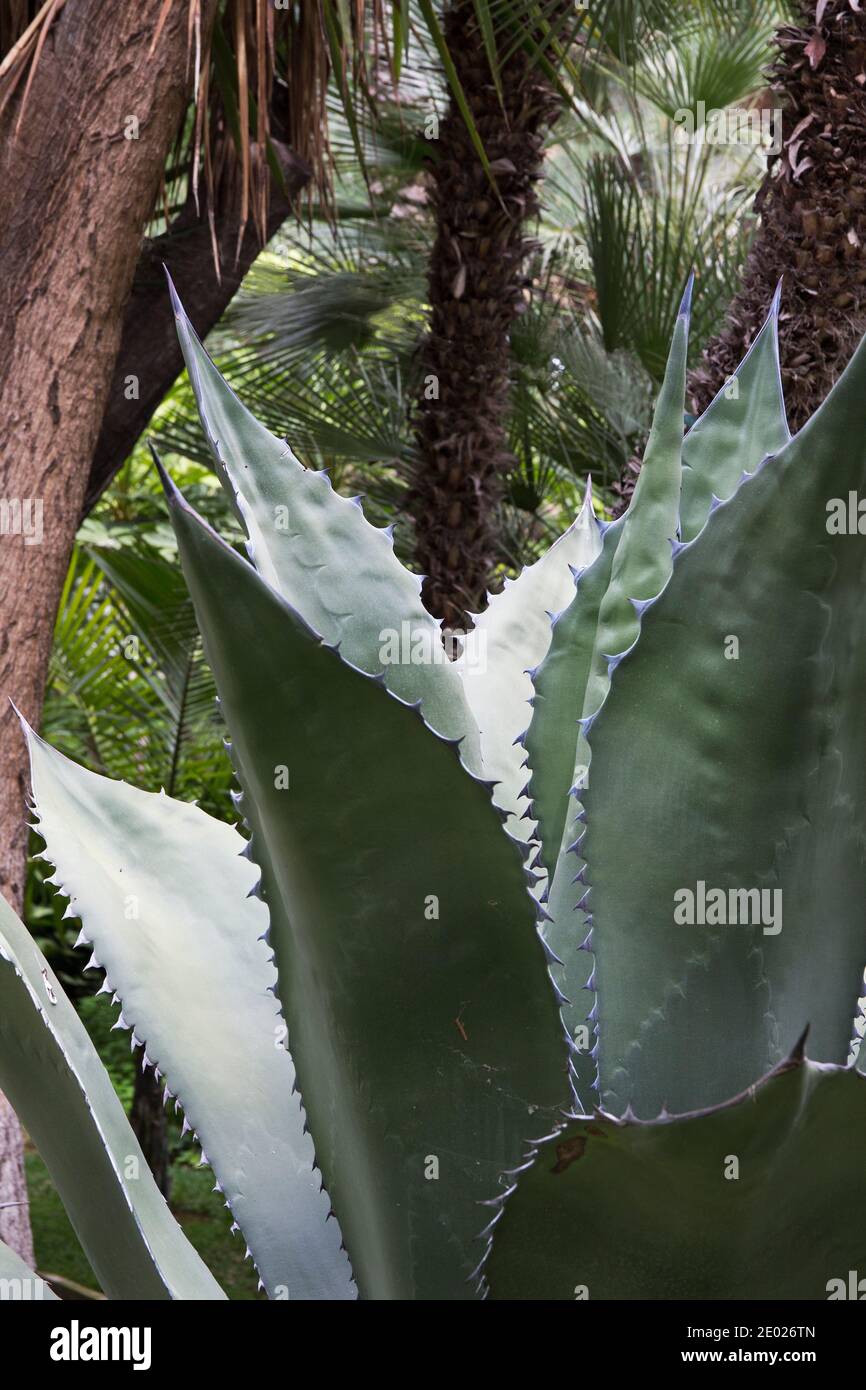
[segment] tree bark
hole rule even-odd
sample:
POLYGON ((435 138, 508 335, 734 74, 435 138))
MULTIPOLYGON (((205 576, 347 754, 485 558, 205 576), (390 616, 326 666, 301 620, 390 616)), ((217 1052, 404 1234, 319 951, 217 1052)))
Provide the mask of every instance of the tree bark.
POLYGON ((145 1069, 142 1065, 145 1050, 140 1047, 135 1049, 134 1058, 136 1068, 133 1099, 130 1115, 130 1124, 138 1140, 158 1187, 168 1202, 171 1191, 171 1179, 167 1116, 165 1107, 163 1086, 158 1082, 154 1068, 145 1069))
POLYGON ((23 1162, 23 1145, 21 1129, 16 1115, 6 1098, 0 1092, 0 1238, 17 1253, 32 1269, 35 1265, 32 1231, 30 1226, 28 1197, 23 1162))
MULTIPOLYGON (((559 114, 561 102, 554 88, 520 47, 501 62, 502 105, 493 81, 472 0, 453 0, 445 15, 445 37, 500 191, 496 197, 472 143, 468 128, 453 98, 439 132, 432 168, 432 199, 438 224, 429 270, 430 327, 422 352, 422 382, 417 425, 420 462, 408 505, 416 527, 416 556, 426 575, 423 594, 428 609, 454 629, 472 625, 467 613, 482 609, 498 556, 497 522, 506 476, 514 461, 508 447, 510 331, 516 317, 527 308, 526 258, 536 245, 525 233, 539 209, 535 188, 541 170, 545 132, 559 114)), ((547 7, 547 21, 555 28, 558 10, 547 7)), ((506 35, 504 45, 514 49, 513 35, 506 35)))
MULTIPOLYGON (((702 413, 742 360, 764 321, 778 280, 784 279, 779 329, 781 372, 789 425, 796 432, 810 418, 841 374, 866 328, 866 8, 856 9, 849 0, 802 0, 797 23, 784 24, 776 34, 770 102, 781 111, 780 154, 769 158, 768 169, 754 202, 760 221, 744 267, 741 287, 730 305, 722 331, 708 344, 689 378, 689 398, 695 415, 702 413)), ((621 514, 629 503, 641 465, 640 455, 629 460, 615 491, 619 498, 614 514, 621 514)))
MULTIPOLYGON (((221 276, 216 275, 211 229, 191 198, 165 234, 144 243, 135 272, 132 290, 125 312, 119 352, 84 497, 83 514, 87 516, 132 449, 183 367, 183 363, 162 267, 166 266, 199 336, 204 338, 220 319, 262 246, 251 221, 247 224, 238 255, 238 218, 236 201, 218 212, 214 221, 221 276), (133 378, 137 384, 138 399, 128 399, 127 383, 133 378)), ((281 162, 286 189, 271 180, 266 235, 269 240, 291 213, 291 202, 312 177, 311 168, 288 147, 272 140, 281 162)))
POLYGON ((853 9, 849 0, 829 0, 818 7, 813 1, 800 4, 800 23, 781 26, 774 40, 779 53, 772 72, 773 104, 781 106, 781 153, 772 158, 755 203, 761 221, 745 265, 742 286, 731 305, 722 332, 708 346, 689 383, 695 412, 701 413, 742 359, 762 324, 778 280, 784 276, 780 334, 782 377, 790 426, 797 431, 816 410, 845 367, 866 328, 866 11, 853 9))
MULTIPOLYGON (((7 503, 0 542, 0 708, 0 889, 15 907, 21 907, 26 860, 25 779, 21 742, 5 697, 11 696, 34 726, 39 722, 56 608, 76 530, 120 342, 123 310, 139 255, 142 231, 155 199, 168 150, 177 133, 188 95, 187 6, 173 4, 154 48, 155 14, 136 0, 116 0, 108 17, 101 0, 78 0, 65 6, 49 32, 34 73, 18 130, 23 91, 9 104, 0 127, 0 185, 6 192, 0 212, 0 321, 4 346, 0 367, 0 413, 5 444, 0 465, 0 499, 7 503)), ((216 0, 203 0, 204 31, 212 24, 216 0)), ((0 1164, 14 1166, 16 1141, 13 1133, 0 1164)), ((6 1232, 4 1217, 20 1208, 0 1209, 0 1235, 6 1232)), ((0 1188, 0 1203, 11 1200, 0 1188)))

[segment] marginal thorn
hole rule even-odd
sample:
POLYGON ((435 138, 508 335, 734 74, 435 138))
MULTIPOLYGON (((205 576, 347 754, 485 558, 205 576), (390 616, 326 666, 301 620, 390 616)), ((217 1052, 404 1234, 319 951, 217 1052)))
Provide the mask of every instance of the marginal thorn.
POLYGON ((787 1065, 794 1065, 804 1062, 806 1054, 805 1049, 811 1025, 808 1022, 803 1031, 791 1050, 786 1061, 787 1065))

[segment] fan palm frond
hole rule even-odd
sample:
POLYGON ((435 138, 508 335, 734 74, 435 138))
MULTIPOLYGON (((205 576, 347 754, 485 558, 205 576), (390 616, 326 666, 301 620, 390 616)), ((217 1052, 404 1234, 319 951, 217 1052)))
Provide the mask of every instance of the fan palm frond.
POLYGON ((76 551, 70 566, 57 619, 44 723, 49 736, 85 765, 116 778, 134 778, 143 787, 182 797, 195 786, 225 814, 228 808, 221 800, 231 782, 221 746, 222 724, 216 709, 214 685, 204 659, 189 595, 177 564, 143 543, 109 550, 76 551))

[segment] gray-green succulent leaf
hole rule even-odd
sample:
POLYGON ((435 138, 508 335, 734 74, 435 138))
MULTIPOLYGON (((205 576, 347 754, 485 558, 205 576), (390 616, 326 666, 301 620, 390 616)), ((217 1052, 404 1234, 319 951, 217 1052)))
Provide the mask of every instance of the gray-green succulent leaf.
MULTIPOLYGON (((556 622, 548 654, 536 675, 532 718, 524 741, 531 773, 528 789, 537 821, 541 860, 551 880, 545 937, 561 964, 552 973, 567 1000, 562 1017, 575 1044, 574 1067, 577 1095, 586 1108, 599 1088, 600 1018, 607 1003, 600 986, 605 951, 595 952, 598 888, 586 851, 596 827, 593 729, 628 670, 642 669, 644 616, 666 591, 684 545, 680 534, 702 529, 717 507, 789 440, 778 368, 778 293, 765 323, 746 357, 703 415, 682 438, 680 419, 685 347, 685 313, 681 309, 664 388, 657 408, 655 431, 629 512, 605 532, 601 554, 577 583, 573 601, 556 622)), ((658 787, 653 768, 666 764, 668 744, 677 744, 676 715, 689 695, 674 667, 666 670, 671 720, 666 740, 656 737, 654 718, 644 706, 632 705, 629 723, 620 728, 614 754, 619 770, 617 872, 628 858, 625 876, 651 874, 670 858, 660 840, 650 866, 623 851, 623 808, 632 804, 633 771, 639 760, 643 777, 658 787)), ((751 1058, 736 1077, 730 1076, 712 1096, 718 1101, 761 1074, 782 1052, 751 1058)), ((645 1012, 660 1024, 660 1000, 654 997, 645 1012)), ((614 963, 607 989, 616 990, 619 973, 614 963)), ((657 942, 642 935, 642 949, 652 954, 657 942)), ((710 1100, 693 1093, 683 1107, 710 1100)), ((702 821, 695 806, 692 827, 697 832, 702 821)), ((703 784, 698 771, 692 780, 697 793, 703 784)), ((669 988, 674 997, 681 981, 674 977, 669 988)), ((615 1097, 605 1092, 605 1103, 616 1109, 615 1097)), ((644 779, 639 794, 650 791, 644 779)))
MULTIPOLYGON (((74 1228, 104 1291, 112 1298, 208 1300, 226 1297, 170 1212, 154 1180, 104 1066, 62 986, 25 927, 0 894, 0 1085, 43 1157, 74 1228)), ((24 1277, 18 1269, 10 1277, 24 1277)))
POLYGON ((47 1281, 28 1266, 24 1260, 4 1242, 0 1241, 0 1301, 59 1301, 47 1281))
POLYGON ((488 596, 488 607, 474 617, 474 627, 453 667, 461 677, 467 700, 479 728, 484 775, 496 780, 495 803, 509 812, 508 829, 521 839, 530 840, 534 827, 530 817, 525 816, 526 796, 522 789, 527 780, 526 756, 521 737, 526 729, 533 692, 532 674, 545 658, 551 642, 552 620, 572 600, 575 578, 590 566, 600 551, 602 530, 593 510, 591 485, 588 481, 583 506, 575 521, 535 563, 524 568, 514 581, 507 580, 501 592, 488 596))
MULTIPOLYGON (((827 1297, 866 1249, 855 1134, 866 1129, 866 1086, 855 1065, 863 1030, 866 872, 866 628, 858 498, 866 495, 866 343, 811 422, 792 439, 785 418, 778 357, 779 294, 746 357, 704 414, 683 434, 691 284, 679 311, 641 475, 625 516, 599 524, 590 497, 561 540, 488 603, 454 662, 389 538, 255 420, 216 370, 172 290, 179 335, 218 475, 246 532, 248 558, 224 543, 162 474, 181 562, 220 697, 247 838, 196 808, 85 772, 29 733, 38 831, 122 1017, 186 1113, 271 1297, 409 1299, 827 1297), (797 1044, 808 1022, 812 1061, 797 1044)), ((132 1183, 123 1160, 141 1156, 103 1068, 56 980, 11 910, 0 902, 0 1080, 45 1156, 102 1285, 115 1297, 222 1297, 143 1169, 132 1183)), ((0 1277, 32 1278, 0 1247, 0 1277)))
POLYGON ((487 783, 462 763, 463 744, 433 732, 420 708, 393 697, 383 674, 368 675, 344 659, 342 647, 327 645, 255 568, 216 536, 168 483, 170 508, 183 564, 231 736, 231 755, 243 793, 238 805, 252 832, 251 857, 260 866, 292 1050, 323 1175, 363 1298, 457 1298, 474 1296, 471 1274, 480 1257, 478 1203, 496 1193, 500 1174, 520 1162, 534 1133, 569 1103, 566 1048, 519 847, 505 831, 487 783))
POLYGON ((55 868, 54 880, 83 924, 79 941, 92 949, 90 965, 106 972, 102 990, 121 1000, 121 1021, 165 1085, 165 1096, 184 1110, 184 1127, 192 1130, 270 1297, 332 1300, 357 1296, 336 1221, 331 1219, 286 1042, 287 1031, 275 993, 277 977, 266 941, 268 911, 252 893, 259 871, 244 855, 246 843, 237 831, 192 805, 97 775, 68 760, 27 729, 38 833, 55 868))
POLYGON ((179 337, 204 430, 215 460, 217 473, 246 531, 249 557, 260 575, 327 644, 338 645, 344 659, 368 674, 381 675, 388 689, 409 704, 420 701, 425 720, 443 736, 463 739, 463 756, 476 771, 481 771, 477 728, 452 663, 445 658, 440 626, 421 603, 421 580, 402 565, 394 551, 390 528, 379 529, 368 523, 358 500, 345 498, 334 490, 327 474, 303 468, 285 441, 277 439, 247 410, 219 372, 198 339, 170 283, 179 337))
POLYGON ((728 500, 714 507, 696 538, 678 549, 667 585, 643 611, 637 650, 624 660, 589 735, 591 765, 586 836, 581 848, 587 867, 599 1008, 598 1055, 601 1103, 616 1113, 630 1103, 640 1115, 655 1114, 662 1103, 677 1111, 722 1102, 786 1055, 807 1020, 812 1054, 823 1063, 845 1064, 862 987, 866 937, 862 905, 866 891, 866 732, 862 717, 862 691, 866 682, 866 618, 862 601, 864 566, 858 535, 833 534, 829 522, 833 500, 866 493, 866 343, 817 413, 797 435, 748 474, 728 500), (629 806, 627 855, 622 844, 623 806, 629 806), (652 729, 652 738, 629 736, 637 728, 652 729))
POLYGON ((484 1270, 492 1299, 589 1300, 814 1300, 862 1298, 866 1250, 866 1206, 862 1199, 862 1137, 866 1132, 866 1078, 854 1069, 821 1065, 795 1056, 740 1096, 717 1107, 683 1116, 663 1113, 650 1122, 598 1112, 573 1120, 539 1146, 532 1166, 519 1177, 517 1188, 494 1212, 492 1248, 484 1270))

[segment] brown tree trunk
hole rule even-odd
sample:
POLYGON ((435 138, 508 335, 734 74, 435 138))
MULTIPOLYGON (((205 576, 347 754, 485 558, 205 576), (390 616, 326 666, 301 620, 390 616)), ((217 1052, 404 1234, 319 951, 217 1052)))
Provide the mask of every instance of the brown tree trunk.
MULTIPOLYGON (((220 319, 262 247, 252 220, 248 222, 238 251, 239 199, 228 199, 215 216, 215 236, 220 265, 219 279, 216 274, 211 233, 202 200, 200 216, 192 196, 164 234, 145 242, 135 272, 132 290, 125 310, 121 340, 107 404, 91 466, 82 510, 87 515, 121 466, 184 366, 163 270, 166 265, 193 324, 202 340, 220 319), (138 396, 131 399, 125 385, 131 377, 137 382, 138 396)), ((285 190, 271 179, 266 236, 270 239, 290 214, 292 200, 311 179, 310 167, 279 140, 271 140, 281 161, 285 190)))
POLYGON ((730 308, 722 332, 706 348, 703 360, 691 375, 690 386, 695 412, 701 413, 739 363, 762 324, 778 280, 784 275, 780 338, 783 386, 791 429, 799 430, 821 402, 845 367, 866 328, 866 9, 855 9, 848 0, 830 0, 817 6, 813 1, 800 4, 800 23, 783 26, 775 36, 778 57, 772 70, 772 102, 782 110, 781 154, 772 159, 756 200, 761 222, 747 259, 741 287, 730 308))
POLYGON ((164 1088, 157 1079, 153 1068, 143 1069, 142 1064, 144 1049, 140 1047, 135 1049, 134 1058, 136 1068, 133 1100, 129 1119, 156 1182, 166 1200, 170 1199, 171 1183, 167 1115, 164 1103, 164 1088))
MULTIPOLYGON (((22 746, 5 698, 11 696, 34 726, 39 722, 54 618, 105 408, 120 340, 123 310, 139 255, 143 227, 154 202, 167 153, 178 129, 188 94, 187 5, 173 4, 152 52, 158 11, 135 0, 116 0, 108 15, 102 0, 70 0, 49 31, 22 112, 23 86, 0 123, 0 333, 5 347, 0 362, 0 417, 3 423, 0 500, 6 502, 0 545, 0 726, 0 889, 14 906, 21 907, 26 859, 25 778, 22 746)), ((203 24, 211 25, 216 0, 204 0, 203 24)), ((0 1162, 8 1167, 11 1155, 0 1151, 0 1162)), ((0 1203, 10 1200, 0 1188, 0 1203)))
MULTIPOLYGON (((517 315, 526 309, 526 258, 534 247, 525 232, 539 210, 535 187, 541 171, 545 130, 559 115, 560 99, 537 65, 519 48, 501 63, 502 105, 493 82, 472 0, 453 0, 444 17, 445 37, 496 180, 500 196, 494 194, 453 97, 435 145, 432 175, 437 231, 429 269, 430 324, 422 355, 422 380, 417 427, 420 460, 409 504, 416 528, 416 556, 425 573, 424 600, 430 611, 456 629, 469 625, 467 611, 480 611, 498 559, 497 524, 506 475, 513 462, 508 445, 510 331, 517 315)), ((559 8, 547 7, 547 22, 555 27, 559 8)), ((503 47, 514 48, 514 35, 505 35, 503 47)))
POLYGON ((6 1098, 0 1092, 0 1238, 18 1254, 32 1268, 35 1264, 32 1233, 30 1225, 26 1183, 23 1164, 23 1150, 21 1129, 16 1115, 6 1098))
MULTIPOLYGON (((781 369, 788 421, 793 432, 801 428, 818 407, 843 370, 866 329, 866 8, 857 8, 848 0, 801 0, 799 22, 782 26, 774 39, 778 54, 772 69, 769 103, 781 111, 781 154, 769 158, 767 172, 754 202, 760 221, 745 264, 741 287, 730 305, 723 328, 707 346, 689 378, 689 396, 694 414, 701 414, 741 361, 764 321, 778 280, 784 279, 779 329, 781 369)), ((627 508, 642 462, 638 454, 629 460, 614 491, 618 494, 617 515, 627 508)))

